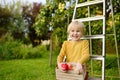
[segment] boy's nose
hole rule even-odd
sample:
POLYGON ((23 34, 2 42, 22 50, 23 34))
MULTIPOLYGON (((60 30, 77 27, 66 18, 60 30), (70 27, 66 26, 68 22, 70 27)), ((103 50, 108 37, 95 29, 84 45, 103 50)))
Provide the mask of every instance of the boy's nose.
POLYGON ((77 34, 77 32, 74 32, 74 34, 77 34))

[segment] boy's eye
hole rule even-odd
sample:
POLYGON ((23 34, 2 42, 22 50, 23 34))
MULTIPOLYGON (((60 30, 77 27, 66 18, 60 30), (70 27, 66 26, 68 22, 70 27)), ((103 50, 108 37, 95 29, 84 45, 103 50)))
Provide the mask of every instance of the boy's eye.
POLYGON ((80 32, 80 30, 75 31, 78 32, 80 32))
POLYGON ((74 32, 74 30, 71 30, 71 32, 74 32))
POLYGON ((80 32, 80 30, 71 30, 71 32, 80 32))

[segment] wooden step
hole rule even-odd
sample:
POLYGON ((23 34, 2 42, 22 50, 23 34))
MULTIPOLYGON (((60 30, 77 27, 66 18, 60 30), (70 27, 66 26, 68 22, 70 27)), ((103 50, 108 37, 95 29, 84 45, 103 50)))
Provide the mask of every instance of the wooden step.
POLYGON ((86 35, 80 39, 101 39, 105 37, 105 35, 103 34, 99 35, 86 35))
POLYGON ((101 78, 91 77, 89 77, 88 80, 103 80, 101 78))
POLYGON ((102 20, 106 17, 102 16, 95 16, 93 17, 88 17, 84 18, 74 19, 71 21, 77 21, 84 22, 91 21, 102 20))
POLYGON ((77 4, 76 3, 76 8, 86 6, 94 5, 95 4, 99 4, 105 2, 102 0, 96 0, 92 1, 88 1, 83 3, 77 4))
POLYGON ((105 59, 104 56, 98 55, 92 55, 91 58, 93 60, 104 60, 105 59))

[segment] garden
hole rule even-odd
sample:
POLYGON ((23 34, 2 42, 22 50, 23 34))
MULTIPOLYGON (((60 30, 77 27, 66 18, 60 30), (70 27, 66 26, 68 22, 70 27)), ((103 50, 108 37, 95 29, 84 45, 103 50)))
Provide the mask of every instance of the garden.
MULTIPOLYGON (((46 0, 46 4, 43 5, 42 3, 23 4, 19 1, 14 2, 15 1, 13 0, 13 3, 10 4, 12 5, 4 4, 4 5, 0 3, 0 80, 54 80, 56 79, 55 72, 56 63, 57 55, 58 55, 63 41, 68 39, 67 38, 67 32, 66 32, 68 24, 72 21, 73 12, 75 5, 75 0, 46 0), (43 44, 44 41, 48 41, 48 43, 43 44), (67 4, 70 3, 69 5, 67 4)), ((106 36, 106 53, 105 72, 105 79, 108 80, 120 80, 119 71, 117 60, 119 59, 120 60, 120 27, 119 29, 120 23, 120 1, 118 0, 113 0, 113 5, 115 25, 116 34, 118 51, 118 57, 117 57, 116 53, 116 49, 115 40, 114 36, 106 36)), ((88 66, 89 72, 89 76, 101 77, 101 61, 93 61, 89 60, 87 64, 88 66), (91 67, 91 62, 93 63, 91 67)), ((110 6, 110 0, 107 0, 106 13, 106 34, 109 34, 114 33, 112 24, 113 24, 110 6)), ((93 40, 92 47, 93 45, 93 54, 101 54, 102 50, 100 49, 102 45, 100 40, 93 40)), ((101 21, 99 21, 97 25, 96 22, 91 22, 92 26, 92 34, 101 34, 102 32, 101 25, 101 21)), ((102 7, 101 5, 96 5, 98 6, 92 6, 91 9, 93 15, 95 14, 100 15, 101 13, 100 11, 102 7)), ((77 19, 79 17, 85 17, 89 14, 87 14, 87 10, 84 8, 82 9, 78 9, 77 19)), ((85 23, 85 28, 86 32, 85 35, 89 35, 88 23, 85 23)), ((80 0, 81 2, 86 0, 80 0)))

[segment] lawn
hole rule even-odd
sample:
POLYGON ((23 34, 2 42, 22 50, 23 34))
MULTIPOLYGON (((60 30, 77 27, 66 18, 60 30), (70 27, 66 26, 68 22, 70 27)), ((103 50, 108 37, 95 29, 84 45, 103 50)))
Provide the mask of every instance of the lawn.
POLYGON ((55 64, 56 63, 52 64, 51 68, 49 65, 49 58, 41 58, 39 59, 35 59, 19 60, 14 60, 4 61, 0 61, 0 80, 55 80, 55 74, 54 70, 55 68, 55 64))
MULTIPOLYGON (((12 60, 4 61, 0 61, 0 80, 55 80, 55 70, 56 60, 56 56, 53 56, 53 60, 51 68, 49 65, 49 55, 48 57, 44 57, 39 59, 28 59, 12 60)), ((106 76, 118 76, 117 65, 117 63, 114 55, 109 55, 108 57, 107 55, 106 64, 106 76)), ((101 74, 101 71, 99 67, 98 66, 94 66, 95 71, 93 72, 99 75, 100 72, 101 74)), ((105 80, 119 80, 120 78, 114 78, 114 79, 110 77, 105 80)), ((102 64, 100 62, 95 62, 94 64, 98 65, 102 64)))

